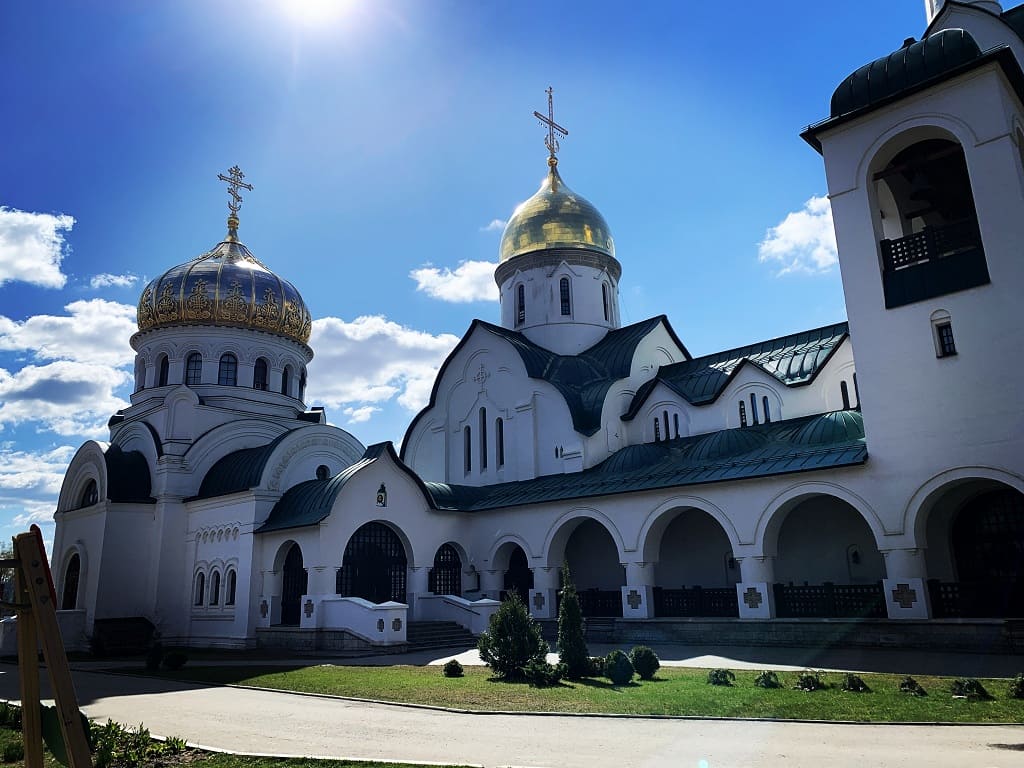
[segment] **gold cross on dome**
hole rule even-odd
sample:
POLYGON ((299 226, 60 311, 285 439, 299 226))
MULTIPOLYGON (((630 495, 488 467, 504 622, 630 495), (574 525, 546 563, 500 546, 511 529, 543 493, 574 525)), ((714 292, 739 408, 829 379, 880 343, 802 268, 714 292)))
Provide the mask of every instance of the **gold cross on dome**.
POLYGON ((553 90, 550 86, 546 91, 548 98, 548 115, 546 116, 535 110, 533 115, 538 118, 542 124, 546 125, 548 129, 548 134, 545 138, 545 145, 549 151, 549 158, 554 161, 556 153, 559 151, 558 135, 562 138, 566 138, 568 134, 568 130, 555 122, 553 115, 553 90))
POLYGON ((246 177, 237 164, 228 170, 229 177, 222 174, 218 174, 218 179, 228 184, 228 192, 232 199, 229 201, 228 206, 232 216, 237 216, 243 200, 237 189, 242 188, 252 192, 253 185, 241 181, 246 177))

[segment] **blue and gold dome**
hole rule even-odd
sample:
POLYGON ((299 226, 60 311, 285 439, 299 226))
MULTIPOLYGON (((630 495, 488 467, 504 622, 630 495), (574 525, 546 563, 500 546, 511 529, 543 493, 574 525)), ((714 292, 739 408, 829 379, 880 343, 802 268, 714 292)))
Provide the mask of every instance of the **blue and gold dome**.
POLYGON ((257 259, 246 246, 238 241, 233 227, 227 238, 209 251, 184 264, 173 267, 146 285, 138 304, 137 319, 139 332, 170 326, 224 326, 248 328, 275 334, 303 344, 308 342, 311 329, 311 315, 299 292, 292 284, 276 275, 257 259))

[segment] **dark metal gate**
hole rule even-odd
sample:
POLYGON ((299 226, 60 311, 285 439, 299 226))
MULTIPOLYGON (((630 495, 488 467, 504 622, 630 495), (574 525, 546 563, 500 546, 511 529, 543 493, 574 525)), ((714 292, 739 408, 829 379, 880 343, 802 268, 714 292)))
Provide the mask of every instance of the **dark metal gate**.
POLYGON ((461 560, 458 553, 452 545, 446 543, 439 548, 435 556, 433 567, 429 576, 429 590, 436 594, 461 596, 462 568, 461 560))
POLYGON ((308 575, 303 566, 303 559, 300 547, 296 544, 293 544, 286 557, 283 569, 283 583, 281 603, 281 624, 287 626, 297 626, 300 622, 301 596, 307 593, 308 575))
POLYGON ((390 601, 406 603, 406 588, 407 560, 404 547, 395 532, 389 526, 374 522, 363 525, 353 535, 346 546, 341 567, 337 573, 336 590, 338 595, 362 598, 374 603, 390 601))

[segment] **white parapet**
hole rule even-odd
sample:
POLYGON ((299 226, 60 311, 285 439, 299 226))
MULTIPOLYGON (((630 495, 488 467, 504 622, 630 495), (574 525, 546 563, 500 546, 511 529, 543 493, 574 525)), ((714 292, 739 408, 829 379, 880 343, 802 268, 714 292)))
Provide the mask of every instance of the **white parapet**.
POLYGON ((301 627, 305 629, 345 630, 375 645, 392 645, 406 642, 407 619, 408 605, 391 601, 378 604, 361 598, 332 595, 303 595, 301 606, 301 627))
POLYGON ((446 621, 454 622, 466 628, 477 636, 489 628, 490 619, 500 606, 501 602, 486 598, 473 601, 454 595, 428 595, 419 597, 418 606, 418 618, 423 620, 446 621))

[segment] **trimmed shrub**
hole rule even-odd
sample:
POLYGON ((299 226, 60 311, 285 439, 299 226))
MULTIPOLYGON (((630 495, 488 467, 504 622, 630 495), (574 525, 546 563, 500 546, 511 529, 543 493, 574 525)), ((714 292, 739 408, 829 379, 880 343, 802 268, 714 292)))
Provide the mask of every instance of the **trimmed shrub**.
POLYGON ((899 691, 916 697, 922 697, 927 695, 927 691, 913 678, 910 676, 906 676, 901 682, 899 686, 899 691))
POLYGON ((638 676, 643 680, 652 680, 660 667, 660 661, 656 653, 650 647, 644 646, 636 646, 629 651, 629 658, 638 676))
POLYGON ((783 687, 777 675, 774 671, 770 671, 766 670, 759 673, 756 677, 754 681, 755 686, 767 689, 777 689, 783 687))
POLYGON ((588 666, 588 673, 584 676, 593 678, 605 676, 605 661, 604 657, 598 656, 596 657, 589 657, 588 666))
POLYGON ((164 654, 161 662, 164 669, 171 671, 175 671, 180 669, 186 664, 188 657, 184 651, 180 650, 171 650, 164 654))
POLYGON ((605 676, 615 685, 625 685, 631 681, 634 673, 634 669, 628 657, 620 650, 612 650, 605 658, 604 662, 605 676))
POLYGON ((707 679, 707 684, 718 686, 731 686, 735 680, 735 675, 732 671, 724 669, 713 669, 708 672, 707 679))
POLYGON ((8 727, 17 731, 21 731, 21 707, 4 702, 0 704, 0 726, 8 727))
POLYGON ((871 689, 860 676, 852 673, 845 673, 842 681, 841 688, 844 692, 865 693, 870 693, 871 689))
POLYGON ((560 663, 555 665, 550 664, 545 661, 531 661, 524 669, 524 676, 531 687, 549 687, 557 685, 563 677, 565 672, 565 665, 560 663))
POLYGON ((3 750, 2 759, 4 763, 13 763, 23 761, 25 757, 24 746, 20 740, 6 745, 3 750))
POLYGON ((1016 699, 1024 699, 1024 673, 1018 673, 1011 683, 1008 690, 1008 697, 1016 699))
POLYGON ((951 688, 953 698, 975 701, 980 700, 990 700, 994 698, 977 679, 970 678, 968 679, 958 679, 953 681, 951 688))
POLYGON ((819 672, 810 670, 806 670, 798 674, 797 681, 794 689, 810 692, 823 689, 827 687, 819 672))
POLYGON ((562 576, 563 584, 559 609, 558 620, 557 648, 559 652, 560 663, 564 665, 566 679, 579 679, 588 675, 590 671, 589 654, 585 639, 583 620, 578 598, 567 563, 562 566, 562 576))
POLYGON ((482 633, 478 641, 478 648, 482 660, 502 679, 519 680, 524 679, 525 667, 532 662, 545 662, 549 645, 542 639, 540 627, 530 615, 518 595, 514 594, 505 601, 491 617, 488 630, 482 633))
POLYGON ((464 669, 460 662, 456 659, 451 659, 443 665, 442 671, 444 676, 449 678, 462 677, 464 674, 464 669))

